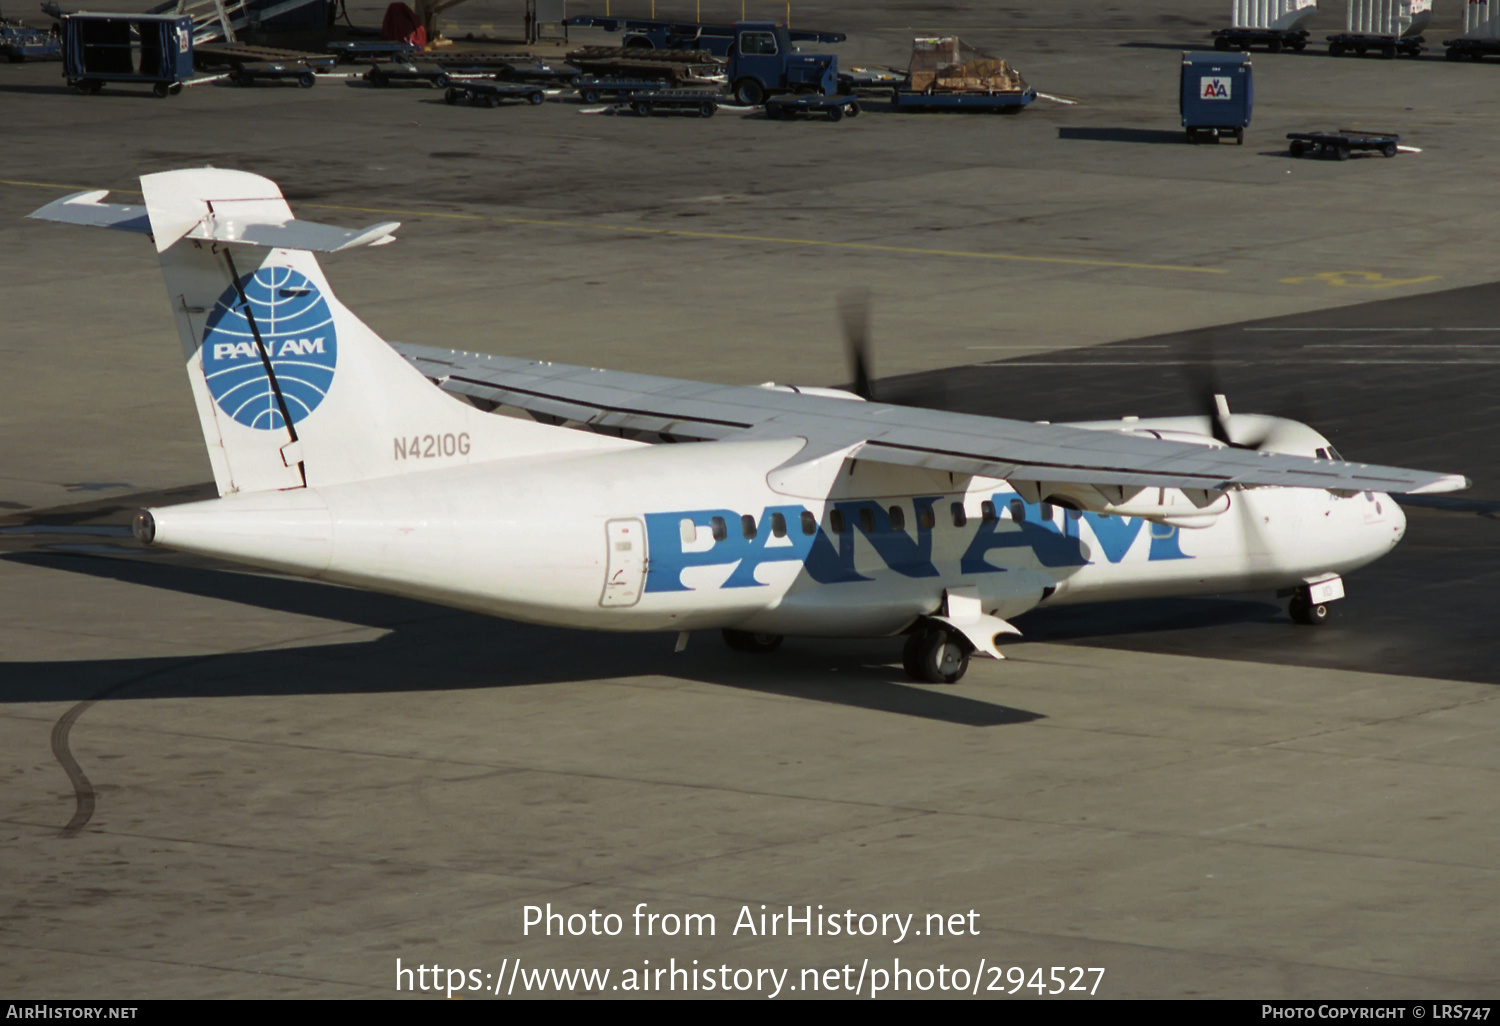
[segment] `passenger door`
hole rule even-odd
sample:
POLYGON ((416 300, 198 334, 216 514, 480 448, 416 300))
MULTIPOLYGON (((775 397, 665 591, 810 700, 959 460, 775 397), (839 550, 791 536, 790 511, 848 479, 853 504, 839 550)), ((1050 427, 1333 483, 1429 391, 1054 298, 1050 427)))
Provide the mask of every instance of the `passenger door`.
POLYGON ((636 519, 614 519, 606 523, 607 558, 605 580, 600 605, 607 608, 621 608, 633 606, 638 602, 643 588, 646 566, 645 535, 643 521, 636 519))

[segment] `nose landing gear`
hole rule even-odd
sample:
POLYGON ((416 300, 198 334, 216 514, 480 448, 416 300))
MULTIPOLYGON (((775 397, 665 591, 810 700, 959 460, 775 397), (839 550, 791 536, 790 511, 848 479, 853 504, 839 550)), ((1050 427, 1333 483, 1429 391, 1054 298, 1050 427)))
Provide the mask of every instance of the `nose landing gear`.
POLYGON ((1334 576, 1303 585, 1293 592, 1287 609, 1293 621, 1299 624, 1311 626, 1323 625, 1329 620, 1331 603, 1344 597, 1343 581, 1339 577, 1334 576))

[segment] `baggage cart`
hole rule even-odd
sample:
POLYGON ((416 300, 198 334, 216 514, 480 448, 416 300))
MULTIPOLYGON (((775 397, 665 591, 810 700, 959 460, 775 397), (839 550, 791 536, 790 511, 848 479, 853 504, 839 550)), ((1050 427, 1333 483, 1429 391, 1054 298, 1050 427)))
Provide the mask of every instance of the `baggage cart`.
POLYGON ((229 72, 229 78, 242 87, 249 87, 257 81, 289 81, 302 88, 310 88, 316 84, 316 74, 305 63, 293 61, 262 61, 238 65, 229 72))
POLYGON ((764 102, 765 117, 772 120, 789 119, 801 116, 825 116, 829 121, 838 122, 846 116, 853 118, 861 112, 855 95, 849 94, 821 95, 823 94, 786 94, 767 98, 764 102))
POLYGON ((1400 136, 1394 133, 1364 132, 1342 129, 1331 132, 1304 132, 1288 133, 1289 152, 1292 157, 1321 157, 1346 161, 1355 151, 1375 151, 1388 158, 1397 155, 1400 136))
POLYGON ((1269 53, 1278 53, 1284 50, 1301 51, 1305 49, 1310 33, 1306 30, 1285 31, 1266 29, 1227 28, 1213 31, 1215 49, 1221 52, 1235 50, 1247 52, 1254 47, 1262 47, 1269 53))
POLYGON ((653 92, 637 92, 630 97, 629 106, 637 116, 649 117, 659 110, 683 113, 694 113, 703 118, 711 118, 724 98, 722 94, 715 92, 688 90, 664 90, 653 92))
POLYGON ((1348 0, 1345 32, 1327 37, 1329 56, 1375 53, 1386 59, 1392 59, 1399 55, 1418 57, 1423 49, 1423 32, 1431 20, 1432 0, 1348 0))
POLYGON ((1017 113, 1034 100, 1036 93, 1007 61, 992 56, 966 43, 957 36, 921 37, 914 39, 905 82, 895 85, 890 109, 909 111, 989 111, 1008 114, 1017 113))
POLYGON ((1221 137, 1233 137, 1238 145, 1243 145, 1244 129, 1249 125, 1253 109, 1253 81, 1251 64, 1247 56, 1207 52, 1185 52, 1182 56, 1179 97, 1182 123, 1190 142, 1218 142, 1221 137))
POLYGON ((150 84, 156 97, 180 94, 183 82, 193 74, 193 24, 190 16, 113 13, 80 13, 61 17, 65 78, 80 94, 97 94, 105 83, 150 84))
POLYGON ((1464 3, 1463 8, 1464 21, 1462 35, 1455 39, 1444 40, 1445 56, 1450 60, 1468 59, 1478 61, 1487 56, 1500 55, 1500 3, 1491 2, 1487 3, 1464 3))
POLYGON ((933 111, 987 111, 1004 114, 1017 114, 1033 101, 1037 94, 1034 88, 1028 87, 1021 91, 988 93, 938 92, 919 92, 907 89, 897 88, 893 92, 890 104, 890 109, 910 112, 933 111))
POLYGON ((455 105, 461 102, 473 105, 493 108, 500 106, 506 100, 516 100, 532 105, 541 105, 545 99, 544 91, 536 85, 472 81, 456 81, 447 86, 444 98, 449 105, 455 105))
POLYGON ((1248 51, 1253 47, 1264 47, 1268 52, 1276 53, 1286 49, 1300 51, 1305 48, 1309 34, 1304 26, 1317 11, 1316 0, 1231 0, 1231 27, 1213 32, 1215 49, 1222 52, 1232 50, 1248 51))
POLYGON ((626 78, 599 78, 585 76, 576 79, 573 86, 582 102, 588 104, 597 103, 606 98, 627 99, 635 93, 661 91, 662 83, 657 79, 626 78))
POLYGON ((212 41, 194 44, 194 66, 200 70, 228 67, 231 71, 248 65, 268 63, 275 64, 297 64, 315 71, 330 70, 337 65, 337 57, 332 54, 309 52, 253 45, 237 42, 212 41))
POLYGON ((409 83, 420 82, 439 88, 446 88, 453 83, 449 70, 440 65, 428 62, 418 63, 402 61, 376 62, 363 76, 370 85, 377 88, 384 88, 396 83, 409 83))
POLYGON ((423 50, 419 45, 399 41, 375 40, 370 41, 335 41, 327 43, 325 49, 343 63, 350 63, 362 60, 387 59, 405 56, 423 50))

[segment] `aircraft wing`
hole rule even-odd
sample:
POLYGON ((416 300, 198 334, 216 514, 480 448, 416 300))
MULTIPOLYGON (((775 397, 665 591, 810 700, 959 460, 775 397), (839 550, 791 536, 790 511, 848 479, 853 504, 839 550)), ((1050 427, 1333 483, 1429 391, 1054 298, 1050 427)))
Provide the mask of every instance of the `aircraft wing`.
POLYGON ((403 344, 395 347, 423 373, 446 390, 481 401, 520 408, 549 421, 575 421, 600 431, 657 433, 681 441, 802 437, 809 443, 791 462, 795 464, 857 445, 850 455, 860 459, 1016 481, 1131 488, 1141 487, 1218 490, 1243 484, 1411 494, 1443 492, 1469 487, 1468 479, 1459 475, 1174 442, 1128 434, 802 394, 761 387, 723 385, 403 344))

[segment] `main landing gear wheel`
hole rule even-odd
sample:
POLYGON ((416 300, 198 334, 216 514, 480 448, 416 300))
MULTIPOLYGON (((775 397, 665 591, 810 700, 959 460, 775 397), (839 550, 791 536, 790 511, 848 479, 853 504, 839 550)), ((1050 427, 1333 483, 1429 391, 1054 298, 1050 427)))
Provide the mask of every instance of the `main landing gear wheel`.
POLYGON ((903 650, 903 667, 912 679, 922 683, 951 684, 960 680, 968 668, 971 646, 962 636, 944 627, 930 626, 918 630, 909 636, 903 650))
POLYGON ((778 648, 784 639, 782 635, 760 632, 750 632, 728 629, 723 629, 722 635, 727 646, 737 651, 768 653, 778 648))
POLYGON ((1304 625, 1313 626, 1319 626, 1324 624, 1329 620, 1330 611, 1328 603, 1314 603, 1305 591, 1299 591, 1289 602, 1289 613, 1294 622, 1304 625))

